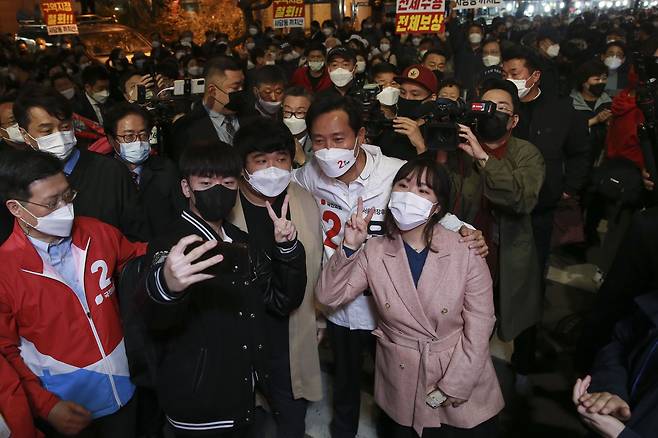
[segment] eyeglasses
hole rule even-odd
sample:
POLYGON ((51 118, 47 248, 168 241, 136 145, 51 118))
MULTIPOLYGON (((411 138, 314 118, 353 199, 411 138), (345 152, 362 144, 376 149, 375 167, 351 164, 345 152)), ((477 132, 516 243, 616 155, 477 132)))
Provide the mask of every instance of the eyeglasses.
POLYGON ((123 143, 131 143, 137 141, 146 141, 150 138, 150 133, 144 131, 137 134, 116 135, 117 140, 118 140, 123 143))
POLYGON ((285 111, 284 109, 283 113, 283 117, 285 118, 289 118, 293 116, 298 119, 304 119, 306 116, 306 111, 294 111, 296 112, 290 111, 285 111))
POLYGON ((25 200, 18 199, 18 201, 39 206, 46 208, 50 210, 56 210, 59 206, 63 204, 65 205, 73 202, 73 200, 77 197, 78 191, 71 189, 69 189, 61 195, 55 200, 50 202, 47 204, 42 204, 25 200))

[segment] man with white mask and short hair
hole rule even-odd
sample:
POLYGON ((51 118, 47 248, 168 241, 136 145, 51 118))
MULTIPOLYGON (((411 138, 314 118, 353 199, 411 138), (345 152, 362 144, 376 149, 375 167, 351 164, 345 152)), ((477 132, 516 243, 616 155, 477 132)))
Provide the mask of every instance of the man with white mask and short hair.
POLYGON ((18 96, 14 104, 13 111, 25 143, 31 148, 52 154, 62 162, 64 172, 73 188, 79 192, 74 204, 78 214, 93 217, 118 228, 129 238, 140 240, 145 238, 144 225, 139 213, 136 189, 128 171, 119 161, 76 147, 77 142, 72 119, 73 114, 70 102, 53 88, 35 86, 23 90, 18 96))
POLYGON ((316 100, 322 100, 329 96, 334 96, 338 95, 342 96, 351 95, 358 89, 355 79, 357 58, 355 52, 351 48, 339 46, 328 52, 327 59, 327 70, 333 86, 316 94, 316 100))
MULTIPOLYGON (((362 198, 364 210, 375 209, 368 227, 369 236, 383 236, 383 220, 388 206, 393 177, 405 161, 384 156, 379 147, 365 144, 365 131, 358 103, 349 97, 331 96, 324 99, 316 99, 309 109, 306 119, 315 157, 301 169, 293 171, 292 180, 312 194, 320 210, 324 245, 323 259, 326 264, 342 242, 345 225, 357 206, 357 201, 362 198)), ((355 437, 358 427, 360 399, 361 368, 363 361, 363 352, 372 348, 374 341, 370 333, 376 326, 369 292, 365 292, 348 305, 326 314, 328 335, 331 339, 336 367, 333 389, 333 407, 334 413, 331 429, 332 437, 355 437)), ((461 233, 472 249, 486 255, 487 249, 479 231, 470 230, 455 215, 448 215, 440 222, 447 228, 461 233)))

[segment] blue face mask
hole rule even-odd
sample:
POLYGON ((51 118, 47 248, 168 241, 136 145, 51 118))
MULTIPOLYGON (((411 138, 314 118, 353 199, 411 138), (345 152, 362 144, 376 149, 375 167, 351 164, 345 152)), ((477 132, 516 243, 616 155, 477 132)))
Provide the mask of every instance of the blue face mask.
POLYGON ((142 141, 138 140, 133 142, 127 143, 119 143, 120 149, 119 153, 122 159, 130 163, 138 165, 143 163, 149 156, 151 147, 149 141, 142 141))

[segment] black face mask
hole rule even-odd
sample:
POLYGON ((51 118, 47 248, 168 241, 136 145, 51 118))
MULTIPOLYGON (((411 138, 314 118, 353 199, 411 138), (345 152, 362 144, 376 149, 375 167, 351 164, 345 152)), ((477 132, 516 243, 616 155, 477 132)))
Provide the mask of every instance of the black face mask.
POLYGON ((597 97, 601 96, 604 91, 606 84, 607 83, 599 83, 592 85, 588 85, 589 91, 593 96, 597 97))
POLYGON ((507 114, 496 110, 491 117, 483 117, 478 119, 477 134, 480 139, 486 142, 493 142, 499 140, 507 134, 507 126, 510 116, 507 114))
POLYGON ((399 97, 397 104, 397 116, 403 117, 407 117, 411 119, 416 119, 420 117, 418 113, 418 109, 423 101, 417 100, 411 100, 399 97))
MULTIPOLYGON (((233 91, 228 93, 221 88, 217 87, 219 91, 228 95, 229 99, 228 103, 224 104, 224 108, 234 112, 239 112, 239 110, 243 108, 247 98, 246 90, 233 91)), ((214 100, 221 104, 221 102, 214 96, 210 95, 214 100)))
POLYGON ((195 205, 204 220, 211 222, 216 222, 223 219, 228 215, 235 205, 237 197, 237 189, 233 190, 228 188, 221 184, 218 184, 206 190, 197 190, 193 191, 195 198, 195 205))

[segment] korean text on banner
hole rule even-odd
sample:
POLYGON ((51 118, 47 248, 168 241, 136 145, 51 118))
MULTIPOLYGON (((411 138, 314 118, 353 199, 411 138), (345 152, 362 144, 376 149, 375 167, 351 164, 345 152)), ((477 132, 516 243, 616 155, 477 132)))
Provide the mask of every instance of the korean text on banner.
POLYGON ((78 30, 73 9, 71 0, 41 0, 41 9, 44 23, 46 23, 48 35, 78 34, 78 30))
POLYGON ((445 0, 397 0, 396 7, 396 33, 410 33, 414 34, 425 33, 441 33, 445 31, 445 0))
POLYGON ((455 9, 459 10, 468 9, 484 8, 493 7, 500 7, 502 4, 502 0, 455 0, 456 4, 455 9))
POLYGON ((273 28, 298 27, 304 27, 304 12, 305 14, 304 0, 273 0, 273 28))

